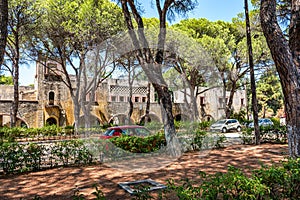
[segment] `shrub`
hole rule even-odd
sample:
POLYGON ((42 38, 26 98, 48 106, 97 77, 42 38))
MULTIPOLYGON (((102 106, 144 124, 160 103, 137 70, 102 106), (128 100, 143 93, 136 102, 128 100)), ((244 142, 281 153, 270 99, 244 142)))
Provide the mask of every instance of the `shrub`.
POLYGON ((299 199, 300 193, 300 158, 296 159, 290 159, 281 165, 263 166, 259 169, 253 171, 252 176, 246 176, 241 170, 231 166, 228 167, 228 173, 216 173, 208 176, 205 172, 200 172, 201 181, 197 182, 188 179, 182 180, 179 184, 174 182, 174 180, 168 180, 168 190, 165 194, 174 192, 179 199, 248 199, 299 199))
POLYGON ((129 136, 117 137, 111 138, 110 141, 118 147, 123 149, 132 153, 148 153, 156 151, 160 149, 161 147, 166 145, 166 142, 164 134, 160 133, 146 137, 129 136))
POLYGON ((49 167, 65 165, 70 165, 87 164, 92 163, 93 160, 92 155, 82 141, 76 140, 71 141, 65 141, 53 143, 51 145, 43 143, 30 143, 22 144, 14 142, 13 143, 5 142, 0 145, 0 166, 5 173, 17 173, 27 171, 34 171, 49 167))
POLYGON ((300 195, 300 158, 297 159, 290 159, 287 161, 282 163, 282 166, 275 166, 273 165, 269 167, 265 165, 263 168, 254 171, 255 176, 259 178, 263 184, 269 188, 270 192, 270 199, 298 199, 300 195))
POLYGON ((208 175, 204 172, 199 172, 202 178, 202 182, 198 183, 192 181, 188 179, 182 181, 178 186, 171 180, 169 180, 168 186, 171 191, 175 191, 176 194, 179 199, 195 199, 240 199, 261 199, 268 194, 268 188, 259 181, 256 177, 250 178, 243 174, 239 169, 229 166, 227 173, 216 173, 212 175, 208 175))

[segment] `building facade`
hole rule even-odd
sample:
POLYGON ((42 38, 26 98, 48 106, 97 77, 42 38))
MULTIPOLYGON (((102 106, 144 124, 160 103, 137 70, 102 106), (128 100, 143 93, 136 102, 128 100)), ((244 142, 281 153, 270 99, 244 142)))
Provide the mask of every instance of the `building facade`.
MULTIPOLYGON (((65 76, 63 75, 61 66, 54 61, 40 59, 36 64, 36 72, 34 86, 19 86, 19 102, 20 100, 17 125, 29 127, 42 127, 48 124, 55 124, 59 126, 73 126, 75 121, 74 112, 74 107, 69 87, 65 83, 65 76)), ((147 95, 150 90, 150 112, 149 117, 150 121, 162 122, 161 110, 156 97, 153 87, 149 86, 148 81, 137 81, 133 83, 132 87, 129 87, 128 81, 124 79, 107 79, 99 85, 94 95, 86 94, 86 101, 92 102, 88 118, 92 126, 96 126, 110 123, 117 124, 141 123, 145 118, 147 95), (129 105, 128 101, 130 92, 130 88, 132 88, 133 113, 130 119, 128 117, 129 105)), ((197 102, 201 120, 216 120, 224 117, 224 110, 222 106, 223 99, 223 92, 222 88, 214 88, 203 93, 197 98, 197 102)), ((13 97, 13 86, 0 85, 0 126, 10 126, 10 110, 13 97)), ((182 92, 173 92, 173 114, 177 120, 190 120, 189 111, 185 105, 182 92)), ((240 90, 235 93, 233 108, 237 112, 246 106, 246 94, 244 90, 240 90)), ((77 91, 75 76, 70 76, 72 84, 72 90, 77 91)), ((86 115, 80 112, 80 125, 84 127, 84 119, 86 115)), ((225 96, 229 96, 228 92, 225 96)))

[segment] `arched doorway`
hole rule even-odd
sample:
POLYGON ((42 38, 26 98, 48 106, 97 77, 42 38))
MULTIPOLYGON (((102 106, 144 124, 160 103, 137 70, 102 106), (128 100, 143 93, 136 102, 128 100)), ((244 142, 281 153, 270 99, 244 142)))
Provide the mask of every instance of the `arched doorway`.
MULTIPOLYGON (((151 122, 160 123, 161 121, 159 117, 157 115, 150 113, 148 117, 148 118, 147 122, 150 123, 151 122)), ((140 123, 141 125, 145 124, 145 120, 146 116, 144 116, 140 119, 140 123)))
POLYGON ((46 125, 51 125, 49 126, 53 125, 57 125, 57 120, 55 118, 51 117, 46 120, 46 125))
POLYGON ((96 116, 92 114, 88 115, 90 116, 84 116, 86 115, 80 116, 79 123, 79 127, 80 127, 84 128, 85 126, 85 121, 88 120, 90 124, 89 123, 90 128, 94 127, 95 128, 99 127, 101 125, 101 121, 96 116))
POLYGON ((189 121, 190 120, 189 116, 182 114, 178 114, 174 117, 175 121, 184 121, 182 122, 189 121))

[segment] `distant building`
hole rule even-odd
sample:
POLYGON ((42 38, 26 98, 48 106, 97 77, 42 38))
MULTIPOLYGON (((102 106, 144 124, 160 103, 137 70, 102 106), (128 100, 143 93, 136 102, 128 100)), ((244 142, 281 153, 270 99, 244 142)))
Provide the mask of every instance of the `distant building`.
MULTIPOLYGON (((17 125, 29 127, 42 127, 48 124, 55 124, 59 126, 68 126, 74 124, 74 113, 73 104, 68 87, 64 83, 65 78, 61 71, 61 66, 54 61, 40 59, 36 64, 36 69, 35 82, 33 87, 25 86, 20 86, 19 90, 20 100, 17 125)), ((129 123, 127 115, 129 108, 128 100, 129 96, 129 88, 127 80, 113 79, 106 79, 98 88, 95 95, 95 99, 90 99, 92 95, 88 94, 86 99, 93 102, 90 112, 90 120, 93 126, 110 123, 119 124, 124 124, 129 123)), ((222 106, 223 93, 221 88, 214 88, 204 93, 198 97, 197 101, 199 113, 202 120, 209 120, 222 118, 224 115, 224 110, 222 106)), ((135 81, 132 89, 133 95, 132 99, 134 107, 132 116, 130 120, 131 123, 139 123, 145 119, 145 112, 147 99, 148 81, 135 81)), ((13 86, 0 85, 0 126, 10 126, 10 110, 13 97, 13 86)), ((173 93, 173 113, 175 119, 184 120, 189 120, 189 112, 184 104, 182 92, 177 91, 173 93)), ((150 108, 149 121, 155 121, 162 122, 161 111, 153 87, 150 87, 150 108)), ((240 90, 236 92, 233 105, 234 110, 238 111, 246 106, 246 96, 245 91, 240 90)), ((76 90, 75 78, 71 76, 72 80, 72 88, 76 90)), ((81 113, 80 125, 83 126, 85 116, 81 113)))

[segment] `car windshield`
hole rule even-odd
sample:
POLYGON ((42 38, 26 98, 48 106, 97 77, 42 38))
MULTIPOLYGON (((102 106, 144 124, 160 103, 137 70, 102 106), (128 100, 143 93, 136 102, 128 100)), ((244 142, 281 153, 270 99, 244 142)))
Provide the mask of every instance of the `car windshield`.
POLYGON ((114 129, 109 129, 105 131, 103 135, 108 136, 112 135, 110 134, 113 130, 114 129))
POLYGON ((225 120, 220 120, 215 123, 217 124, 223 124, 227 121, 225 120))
POLYGON ((123 134, 121 135, 126 135, 143 136, 147 136, 151 135, 151 132, 147 129, 144 127, 117 127, 108 129, 104 132, 104 136, 111 136, 115 133, 113 132, 119 132, 123 134))

